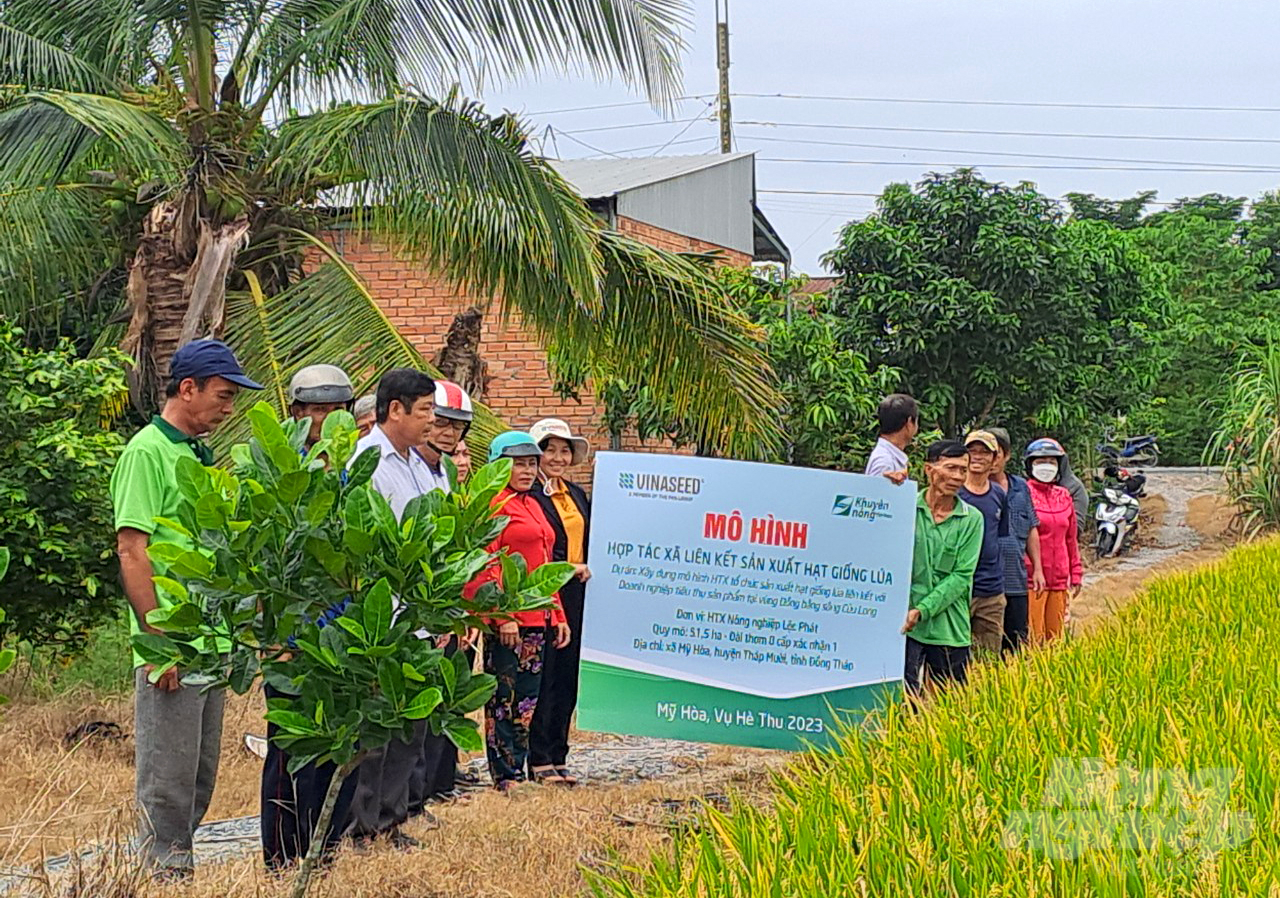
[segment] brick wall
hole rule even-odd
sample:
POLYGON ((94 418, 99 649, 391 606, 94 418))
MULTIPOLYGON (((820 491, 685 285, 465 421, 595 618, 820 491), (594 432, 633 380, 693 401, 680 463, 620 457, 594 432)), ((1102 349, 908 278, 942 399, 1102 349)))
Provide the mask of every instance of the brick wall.
MULTIPOLYGON (((496 303, 486 313, 482 329, 480 353, 488 365, 489 383, 485 403, 511 426, 522 430, 541 417, 563 417, 574 431, 588 438, 594 449, 608 449, 610 438, 602 423, 602 412, 589 385, 581 391, 581 403, 562 399, 553 391, 544 350, 521 325, 517 313, 504 322, 501 308, 496 303)), ((485 305, 384 245, 376 242, 355 240, 343 232, 334 232, 331 239, 366 282, 389 319, 428 360, 434 358, 455 315, 470 305, 485 305)), ((618 231, 662 249, 683 252, 722 251, 726 264, 749 265, 751 260, 746 254, 729 250, 629 219, 618 218, 618 231)), ((623 438, 623 448, 632 451, 671 451, 664 441, 643 442, 632 436, 623 438)), ((574 472, 586 481, 588 471, 574 472)))

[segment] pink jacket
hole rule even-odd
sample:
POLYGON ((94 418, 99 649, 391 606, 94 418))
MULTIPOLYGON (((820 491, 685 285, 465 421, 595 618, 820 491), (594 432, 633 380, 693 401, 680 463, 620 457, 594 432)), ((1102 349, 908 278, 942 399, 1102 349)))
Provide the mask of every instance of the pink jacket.
MULTIPOLYGON (((1080 585, 1082 581, 1082 568, 1078 546, 1076 513, 1071 495, 1063 486, 1047 484, 1028 478, 1027 483, 1039 522, 1038 530, 1042 565, 1047 590, 1061 590, 1080 585)), ((1029 558, 1027 564, 1029 577, 1032 570, 1029 558)))

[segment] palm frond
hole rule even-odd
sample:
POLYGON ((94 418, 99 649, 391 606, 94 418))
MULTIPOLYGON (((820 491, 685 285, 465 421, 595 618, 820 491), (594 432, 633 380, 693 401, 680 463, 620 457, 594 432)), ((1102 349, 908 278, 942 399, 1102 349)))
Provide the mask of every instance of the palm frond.
MULTIPOLYGON (((265 385, 270 396, 281 404, 281 414, 287 413, 284 399, 289 379, 302 366, 319 363, 336 364, 349 373, 357 387, 357 395, 373 391, 382 375, 393 367, 412 367, 438 374, 387 318, 362 279, 334 248, 308 235, 294 234, 310 243, 323 261, 303 279, 274 295, 254 295, 252 291, 228 293, 227 341, 235 347, 247 371, 265 385)), ((472 446, 485 446, 505 426, 487 409, 478 405, 472 446)), ((228 445, 242 437, 246 422, 241 421, 218 434, 219 445, 228 445)))
POLYGON ((105 143, 131 170, 173 183, 182 171, 185 149, 180 134, 160 117, 140 107, 108 96, 60 91, 32 91, 15 98, 0 111, 0 191, 53 184, 99 143, 105 143))
POLYGON ((476 105, 453 98, 443 102, 405 96, 374 104, 343 107, 285 123, 270 170, 280 192, 304 201, 320 186, 343 184, 325 196, 328 204, 350 209, 349 221, 356 234, 381 237, 482 298, 502 293, 513 306, 566 329, 573 326, 572 304, 598 309, 600 259, 595 240, 598 225, 585 204, 546 162, 531 152, 517 123, 508 117, 489 118, 476 105))
POLYGON ((29 88, 43 88, 76 91, 103 91, 112 87, 112 78, 94 65, 82 59, 58 44, 23 31, 4 21, 0 21, 0 84, 20 84, 29 88))
POLYGON ((365 86, 373 97, 387 96, 403 83, 438 92, 460 81, 473 90, 482 87, 486 78, 509 79, 532 70, 619 77, 644 90, 659 106, 666 106, 679 92, 682 31, 690 25, 684 0, 410 0, 283 0, 272 5, 262 26, 252 31, 250 44, 236 55, 244 61, 243 79, 264 105, 272 101, 282 109, 301 100, 329 99, 365 86))
POLYGON ((588 317, 589 340, 566 340, 557 334, 554 322, 545 323, 526 313, 523 319, 547 345, 553 360, 567 360, 598 383, 614 379, 647 389, 648 393, 668 406, 673 417, 690 422, 696 443, 715 453, 738 458, 767 460, 775 457, 783 442, 777 411, 783 404, 765 349, 765 334, 734 307, 731 300, 710 274, 708 260, 662 251, 610 231, 601 231, 600 243, 607 273, 603 287, 603 314, 588 317))

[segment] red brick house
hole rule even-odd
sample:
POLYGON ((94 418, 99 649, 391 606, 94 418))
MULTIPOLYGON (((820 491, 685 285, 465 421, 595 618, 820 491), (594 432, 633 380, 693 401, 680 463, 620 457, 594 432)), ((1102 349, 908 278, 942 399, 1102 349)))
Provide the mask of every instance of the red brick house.
MULTIPOLYGON (((756 205, 753 154, 569 160, 552 163, 586 200, 594 212, 616 230, 661 249, 685 252, 719 252, 727 264, 747 265, 755 261, 790 262, 789 251, 756 205)), ((487 405, 514 427, 526 427, 539 417, 561 416, 599 448, 608 447, 608 433, 600 423, 601 411, 588 387, 577 402, 563 400, 553 391, 543 350, 514 320, 504 326, 499 309, 487 310, 479 327, 479 353, 487 367, 482 396, 487 405)), ((471 306, 485 307, 485 300, 468 296, 431 272, 398 257, 386 247, 371 243, 351 246, 340 231, 333 237, 367 283, 388 317, 430 362, 437 359, 456 316, 471 306)), ((639 448, 636 441, 630 441, 627 448, 639 448)))

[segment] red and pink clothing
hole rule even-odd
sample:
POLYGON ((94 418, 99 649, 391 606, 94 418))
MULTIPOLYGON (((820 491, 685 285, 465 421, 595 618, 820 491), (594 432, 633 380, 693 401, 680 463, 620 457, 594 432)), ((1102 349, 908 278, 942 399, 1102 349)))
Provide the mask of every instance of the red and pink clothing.
MULTIPOLYGON (((540 505, 530 492, 519 493, 507 487, 494 498, 492 504, 499 514, 507 516, 510 520, 499 536, 487 549, 492 553, 504 548, 511 554, 522 556, 528 570, 532 571, 551 560, 555 534, 540 505)), ((519 612, 510 615, 521 627, 535 628, 544 627, 548 621, 553 625, 567 622, 557 594, 554 609, 519 612)), ((464 588, 464 596, 470 600, 485 582, 501 582, 501 566, 493 563, 464 588)), ((496 625, 505 619, 488 621, 496 625)))
MULTIPOLYGON (((1027 483, 1039 523, 1038 529, 1041 559, 1047 590, 1057 591, 1080 585, 1082 581, 1082 567, 1078 546, 1076 513, 1071 495, 1064 487, 1028 479, 1027 483)), ((1029 559, 1027 563, 1028 577, 1032 573, 1029 559)))

